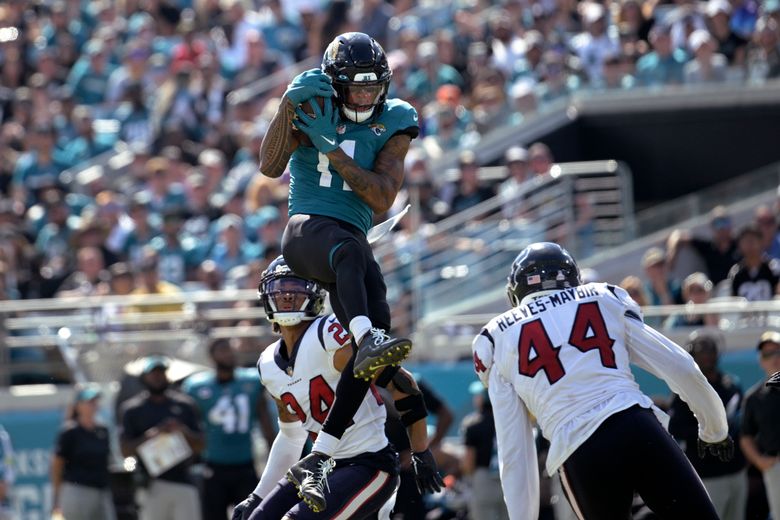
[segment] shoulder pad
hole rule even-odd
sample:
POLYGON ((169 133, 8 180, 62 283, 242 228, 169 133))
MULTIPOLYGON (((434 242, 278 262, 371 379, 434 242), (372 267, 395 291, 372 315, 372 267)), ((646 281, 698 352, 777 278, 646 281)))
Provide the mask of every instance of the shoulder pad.
POLYGON ((611 295, 615 297, 624 307, 624 314, 628 317, 643 321, 643 315, 640 307, 631 297, 626 290, 618 286, 607 284, 603 284, 611 295))
POLYGON ((389 118, 389 122, 395 126, 392 133, 412 128, 419 128, 419 118, 415 108, 405 101, 398 99, 390 99, 386 101, 386 111, 389 118))

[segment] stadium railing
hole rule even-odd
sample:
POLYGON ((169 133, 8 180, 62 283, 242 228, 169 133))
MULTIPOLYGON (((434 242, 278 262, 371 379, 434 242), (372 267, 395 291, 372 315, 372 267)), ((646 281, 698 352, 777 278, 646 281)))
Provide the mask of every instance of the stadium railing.
MULTIPOLYGON (((529 179, 509 196, 499 195, 434 224, 422 224, 419 217, 418 199, 412 186, 412 210, 407 228, 415 230, 414 234, 397 236, 376 247, 375 254, 383 269, 389 290, 389 299, 397 312, 401 330, 411 330, 417 321, 431 315, 456 313, 459 306, 471 296, 502 284, 505 268, 525 245, 538 240, 551 240, 561 242, 582 258, 587 257, 594 248, 616 246, 634 238, 632 183, 630 171, 625 164, 615 161, 594 161, 555 164, 548 175, 529 179), (578 232, 574 226, 580 211, 575 202, 580 197, 586 197, 593 217, 585 232, 578 232)), ((501 177, 507 176, 504 168, 501 177)))
MULTIPOLYGON (((256 292, 252 290, 235 291, 202 291, 172 295, 116 296, 16 301, 5 301, 0 309, 0 387, 16 384, 65 384, 77 381, 111 382, 119 379, 133 361, 146 354, 159 353, 194 364, 208 364, 206 343, 215 338, 235 338, 243 341, 241 351, 245 362, 252 364, 263 348, 276 338, 264 316, 262 308, 256 306, 256 292), (180 305, 180 309, 167 312, 149 312, 162 305, 180 305)), ((663 322, 669 315, 719 315, 718 326, 707 329, 722 337, 723 352, 754 349, 758 337, 767 329, 780 330, 780 297, 769 301, 749 302, 739 298, 721 298, 709 304, 647 307, 643 309, 645 319, 679 344, 686 344, 691 333, 701 327, 664 328, 663 322)), ((472 338, 496 313, 429 316, 418 323, 412 336, 419 347, 413 352, 413 361, 456 360, 469 356, 472 338)))

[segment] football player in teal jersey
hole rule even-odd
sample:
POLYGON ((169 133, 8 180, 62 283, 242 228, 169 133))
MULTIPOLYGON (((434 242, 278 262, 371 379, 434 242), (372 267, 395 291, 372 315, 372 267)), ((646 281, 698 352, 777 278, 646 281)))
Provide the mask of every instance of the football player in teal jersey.
POLYGON ((270 447, 276 435, 267 407, 263 388, 253 368, 237 368, 236 351, 227 339, 217 339, 210 344, 209 353, 216 367, 215 371, 202 372, 192 375, 183 383, 182 388, 197 404, 205 425, 206 439, 206 450, 201 454, 206 466, 202 502, 204 519, 226 519, 228 506, 240 503, 254 488, 257 478, 253 460, 252 439, 252 427, 257 421, 263 436, 270 447))
MULTIPOLYGON (((374 39, 363 33, 352 32, 336 36, 325 52, 321 67, 303 72, 290 84, 270 125, 261 147, 260 173, 273 178, 281 176, 289 162, 290 177, 289 206, 290 218, 282 238, 282 250, 285 261, 297 275, 320 282, 329 292, 331 304, 339 321, 349 327, 357 349, 342 375, 336 390, 337 398, 309 455, 290 469, 302 475, 311 473, 330 457, 369 388, 369 380, 380 368, 399 364, 411 351, 409 339, 389 337, 390 313, 383 276, 366 237, 374 216, 388 211, 402 185, 404 174, 404 159, 411 142, 419 133, 418 116, 413 107, 400 99, 386 99, 391 73, 384 50, 374 39), (308 115, 300 104, 311 110, 308 115)), ((316 482, 304 481, 300 490, 305 495, 316 482)))

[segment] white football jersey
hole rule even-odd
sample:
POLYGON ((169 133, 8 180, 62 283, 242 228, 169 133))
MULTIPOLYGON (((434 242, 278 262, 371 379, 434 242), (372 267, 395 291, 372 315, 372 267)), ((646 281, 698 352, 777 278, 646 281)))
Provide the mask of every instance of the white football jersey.
POLYGON ((603 283, 591 283, 573 288, 541 292, 525 298, 522 304, 492 319, 474 340, 472 347, 476 372, 488 389, 494 412, 502 483, 511 518, 535 519, 538 508, 538 481, 530 416, 534 417, 550 445, 546 466, 550 476, 610 415, 635 405, 653 409, 664 425, 668 419, 639 388, 629 367, 630 361, 662 378, 689 404, 699 420, 701 438, 708 442, 722 441, 727 433, 725 411, 719 399, 689 355, 677 345, 641 322, 641 310, 623 289, 603 283))
MULTIPOLYGON (((314 434, 319 432, 335 397, 335 392, 341 373, 333 367, 334 353, 349 342, 349 332, 343 328, 334 315, 320 317, 313 321, 295 347, 289 363, 280 353, 280 349, 284 348, 281 339, 277 341, 264 350, 258 362, 258 368, 262 382, 274 398, 283 402, 290 413, 299 417, 305 429, 314 434)), ((363 453, 379 451, 389 444, 384 432, 386 410, 382 400, 372 383, 371 389, 367 394, 333 454, 334 459, 349 458, 363 453)))

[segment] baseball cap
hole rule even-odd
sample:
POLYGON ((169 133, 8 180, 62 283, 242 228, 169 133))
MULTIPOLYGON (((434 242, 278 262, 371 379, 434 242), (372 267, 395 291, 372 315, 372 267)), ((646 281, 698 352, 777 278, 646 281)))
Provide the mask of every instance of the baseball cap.
POLYGON ((164 356, 158 355, 152 355, 145 358, 142 365, 141 374, 144 375, 149 373, 156 369, 160 368, 167 369, 170 365, 168 358, 164 356))
POLYGON ((759 342, 757 346, 757 350, 761 350, 764 344, 769 343, 774 343, 780 345, 780 332, 776 331, 765 331, 761 336, 759 342))
POLYGON ((98 385, 92 384, 86 384, 78 389, 76 393, 76 398, 75 398, 77 402, 88 401, 101 397, 102 393, 98 385))
POLYGON ((526 149, 520 146, 513 146, 508 149, 505 155, 505 160, 507 164, 515 162, 528 162, 528 153, 526 149))

